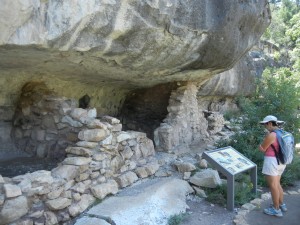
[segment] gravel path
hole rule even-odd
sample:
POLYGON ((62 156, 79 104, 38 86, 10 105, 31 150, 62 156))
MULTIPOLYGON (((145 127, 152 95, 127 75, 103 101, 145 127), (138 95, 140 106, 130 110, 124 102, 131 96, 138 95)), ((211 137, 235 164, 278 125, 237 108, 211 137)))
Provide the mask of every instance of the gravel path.
POLYGON ((187 210, 187 214, 184 218, 180 224, 181 225, 231 225, 233 224, 233 220, 236 214, 237 213, 229 211, 225 208, 208 202, 204 199, 200 198, 196 196, 193 196, 186 201, 190 208, 191 209, 187 210))
MULTIPOLYGON (((187 212, 187 214, 179 225, 232 225, 234 224, 233 220, 236 218, 237 213, 229 211, 225 208, 218 205, 211 204, 204 199, 200 198, 196 196, 192 196, 186 201, 190 208, 187 212)), ((299 224, 300 215, 299 212, 300 187, 300 181, 296 181, 293 187, 285 188, 284 190, 286 194, 285 198, 289 206, 292 206, 294 204, 299 204, 295 208, 296 212, 290 212, 289 216, 279 219, 274 217, 268 218, 270 217, 262 213, 262 209, 270 203, 270 199, 263 202, 261 209, 257 210, 250 211, 245 214, 246 224, 251 225, 261 224, 268 225, 273 225, 289 224, 293 225, 299 224), (299 194, 295 194, 292 192, 298 192, 299 194), (287 194, 291 192, 293 194, 287 194), (287 223, 283 223, 284 220, 287 223)), ((268 193, 268 189, 264 188, 264 192, 267 191, 268 193)))

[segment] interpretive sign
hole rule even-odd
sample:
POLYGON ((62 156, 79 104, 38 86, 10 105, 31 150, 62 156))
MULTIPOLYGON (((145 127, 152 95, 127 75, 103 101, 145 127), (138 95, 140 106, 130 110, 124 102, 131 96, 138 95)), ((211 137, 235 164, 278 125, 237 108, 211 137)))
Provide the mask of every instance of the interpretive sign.
POLYGON ((256 165, 240 153, 231 147, 228 147, 211 151, 205 152, 205 154, 206 154, 223 167, 230 173, 232 174, 236 174, 244 171, 256 166, 256 165))
POLYGON ((232 211, 234 208, 234 177, 235 175, 245 171, 250 170, 251 181, 253 185, 253 192, 257 193, 256 192, 257 186, 257 165, 250 160, 230 146, 227 147, 209 151, 205 151, 202 155, 202 158, 205 159, 220 172, 227 177, 227 209, 232 211))

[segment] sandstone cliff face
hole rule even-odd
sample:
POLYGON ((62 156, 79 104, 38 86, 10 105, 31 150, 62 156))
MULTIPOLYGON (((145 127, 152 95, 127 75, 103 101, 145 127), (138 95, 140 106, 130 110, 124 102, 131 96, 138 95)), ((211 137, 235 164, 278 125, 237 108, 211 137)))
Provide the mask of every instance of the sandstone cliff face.
POLYGON ((95 96, 94 103, 98 110, 106 107, 109 112, 113 112, 123 98, 118 95, 115 88, 124 90, 149 87, 162 83, 177 81, 190 80, 202 81, 217 73, 229 69, 257 41, 269 23, 270 14, 266 0, 259 1, 253 0, 244 1, 238 0, 219 1, 215 0, 207 0, 203 1, 195 0, 190 1, 176 0, 133 0, 129 1, 111 0, 94 0, 88 1, 76 0, 54 1, 40 0, 24 0, 20 1, 0 0, 1 5, 0 14, 0 70, 2 89, 1 105, 8 105, 15 101, 23 84, 31 80, 42 80, 53 89, 64 96, 79 98, 88 89, 92 91, 91 95, 95 96), (108 105, 102 96, 108 96, 112 101, 108 105))
POLYGON ((210 79, 206 83, 202 85, 198 92, 198 96, 222 96, 233 97, 242 94, 246 96, 252 93, 255 89, 255 78, 259 76, 255 70, 255 65, 252 63, 253 59, 248 55, 246 55, 231 69, 215 76, 210 79))

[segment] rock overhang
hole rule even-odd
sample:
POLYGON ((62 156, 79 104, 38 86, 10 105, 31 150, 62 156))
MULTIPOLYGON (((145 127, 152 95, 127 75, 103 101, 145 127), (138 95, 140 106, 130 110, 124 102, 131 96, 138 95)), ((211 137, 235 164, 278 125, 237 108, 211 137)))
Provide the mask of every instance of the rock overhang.
POLYGON ((19 87, 26 82, 32 80, 43 80, 48 83, 53 79, 71 84, 75 82, 99 88, 110 87, 130 90, 140 88, 148 88, 159 84, 180 81, 192 81, 203 82, 213 75, 229 69, 256 43, 270 22, 270 14, 267 1, 250 0, 246 1, 231 0, 225 2, 216 0, 204 1, 193 0, 188 2, 179 0, 143 1, 134 0, 130 1, 102 0, 88 1, 31 1, 13 2, 6 0, 1 0, 2 7, 0 21, 1 32, 0 39, 0 71, 2 82, 5 87, 8 82, 17 84, 2 90, 7 95, 16 92, 15 87, 19 87))

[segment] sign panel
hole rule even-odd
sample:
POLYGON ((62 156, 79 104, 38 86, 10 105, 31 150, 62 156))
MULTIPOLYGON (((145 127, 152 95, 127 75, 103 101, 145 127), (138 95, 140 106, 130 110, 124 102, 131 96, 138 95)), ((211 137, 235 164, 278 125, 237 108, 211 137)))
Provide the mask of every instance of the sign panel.
POLYGON ((237 151, 230 146, 228 147, 227 147, 215 150, 205 152, 207 156, 219 164, 230 173, 234 175, 254 167, 257 165, 237 151))
POLYGON ((202 158, 207 160, 213 166, 227 177, 227 209, 232 210, 234 209, 234 192, 235 194, 234 188, 235 184, 234 178, 236 174, 243 172, 247 170, 250 170, 251 181, 253 185, 253 192, 256 193, 257 185, 257 168, 256 164, 251 161, 243 155, 230 146, 214 150, 208 151, 203 152, 202 158))

